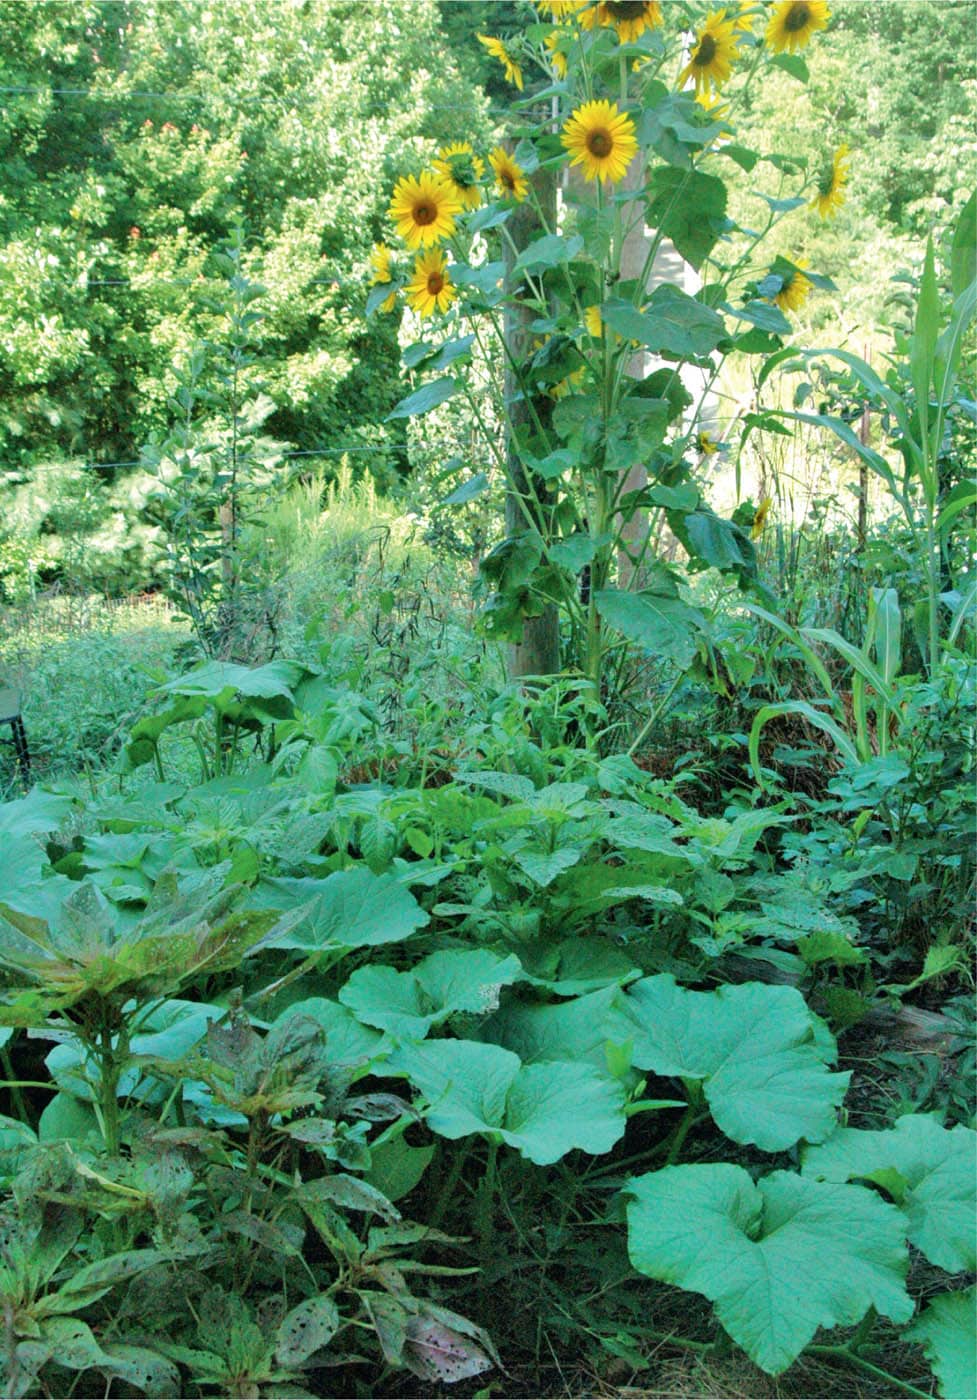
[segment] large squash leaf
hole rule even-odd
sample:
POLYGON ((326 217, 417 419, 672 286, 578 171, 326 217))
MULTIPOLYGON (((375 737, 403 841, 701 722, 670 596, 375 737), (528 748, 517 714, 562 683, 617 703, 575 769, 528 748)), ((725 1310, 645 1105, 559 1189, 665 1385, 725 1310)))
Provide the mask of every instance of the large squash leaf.
POLYGON ((948 1399, 977 1395, 977 1288, 972 1287, 965 1291, 945 1293, 935 1297, 902 1336, 909 1340, 920 1342, 938 1379, 940 1394, 948 1399))
POLYGON ((865 1178, 885 1187, 908 1217, 907 1237, 932 1263, 952 1273, 977 1268, 974 1222, 977 1199, 977 1133, 961 1125, 947 1130, 930 1116, 909 1114, 900 1118, 892 1129, 873 1131, 845 1128, 835 1133, 828 1141, 804 1154, 803 1175, 836 1182, 865 1178))
POLYGON ((828 1071, 812 1016, 799 992, 790 987, 756 984, 730 985, 713 992, 695 992, 677 985, 669 974, 639 980, 619 997, 616 1013, 609 1018, 605 1034, 619 1043, 634 1039, 633 1063, 640 1069, 702 1082, 705 1098, 718 1127, 736 1142, 754 1144, 767 1152, 787 1149, 802 1138, 819 1142, 836 1127, 836 1108, 842 1102, 850 1075, 828 1071))
POLYGON ((429 922, 429 917, 401 881, 391 874, 378 875, 363 867, 335 872, 324 879, 283 877, 263 881, 251 899, 252 907, 292 910, 305 907, 304 917, 275 941, 275 947, 301 950, 309 953, 330 948, 353 948, 401 941, 429 922))
POLYGON ((550 1062, 523 1066, 516 1055, 498 1046, 460 1040, 441 1040, 402 1047, 391 1056, 382 1071, 405 1074, 429 1102, 427 1121, 434 1131, 451 1140, 478 1133, 497 1143, 505 1142, 537 1165, 551 1164, 576 1147, 593 1154, 608 1152, 623 1134, 625 1125, 623 1089, 583 1063, 550 1062))
POLYGON ((520 979, 521 968, 518 958, 511 955, 504 958, 486 949, 438 951, 421 960, 411 972, 403 973, 386 966, 367 966, 355 971, 339 993, 339 1000, 352 1010, 359 1021, 401 1037, 422 1039, 433 1026, 441 1024, 458 1012, 487 1013, 497 1007, 501 988, 520 979))
POLYGON ((701 1294, 714 1302, 720 1324, 757 1365, 772 1375, 784 1371, 810 1342, 818 1328, 853 1325, 872 1307, 899 1324, 912 1316, 913 1305, 903 1286, 908 1260, 898 1211, 861 1187, 819 1183, 788 1172, 775 1172, 755 1184, 746 1170, 728 1163, 667 1167, 632 1180, 628 1187, 628 1249, 634 1267, 651 1277, 701 1294))

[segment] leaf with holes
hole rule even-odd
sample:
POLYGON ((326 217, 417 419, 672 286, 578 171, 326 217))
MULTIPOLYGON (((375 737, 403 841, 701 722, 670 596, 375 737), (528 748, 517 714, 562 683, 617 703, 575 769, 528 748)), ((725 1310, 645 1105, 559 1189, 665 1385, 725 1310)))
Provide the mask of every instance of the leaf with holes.
POLYGON ((844 1127, 823 1144, 805 1152, 802 1169, 804 1176, 838 1182, 861 1178, 884 1186, 908 1218, 907 1237, 932 1263, 952 1273, 977 1268, 973 1220, 977 1203, 977 1133, 961 1124, 947 1131, 932 1116, 911 1114, 902 1116, 892 1129, 870 1131, 844 1127))
POLYGON ((650 1277, 702 1295, 714 1303, 722 1327, 758 1366, 774 1376, 788 1368, 821 1328, 856 1325, 870 1307, 899 1324, 911 1317, 914 1305, 903 1288, 908 1258, 899 1213, 873 1193, 856 1186, 822 1184, 788 1172, 776 1172, 755 1183, 742 1167, 724 1163, 666 1168, 632 1180, 627 1187, 628 1249, 633 1266, 650 1277))
POLYGON ((678 985, 667 973, 637 981, 621 997, 607 1034, 620 1043, 633 1038, 635 1066, 659 1075, 699 1080, 715 1123, 734 1141, 754 1144, 767 1152, 784 1150, 803 1138, 817 1142, 828 1136, 836 1126, 836 1109, 842 1102, 850 1075, 829 1072, 816 1036, 815 1022, 800 993, 791 987, 750 984, 725 986, 714 992, 690 991, 678 985))
POLYGON ((328 1344, 341 1325, 339 1311, 333 1299, 326 1293, 304 1300, 290 1311, 279 1326, 276 1353, 276 1360, 282 1365, 288 1367, 300 1366, 317 1351, 328 1344))

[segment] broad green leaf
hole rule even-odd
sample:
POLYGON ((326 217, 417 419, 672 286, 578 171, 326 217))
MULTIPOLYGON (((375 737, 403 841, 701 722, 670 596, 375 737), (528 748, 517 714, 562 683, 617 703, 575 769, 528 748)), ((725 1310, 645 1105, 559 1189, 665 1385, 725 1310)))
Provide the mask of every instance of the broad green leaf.
POLYGON ((6 844, 6 839, 56 831, 71 812, 73 801, 69 797, 45 792, 36 786, 23 797, 0 804, 0 836, 6 844))
POLYGON ((530 244, 519 253, 512 270, 514 276, 523 272, 538 273, 571 261, 583 250, 584 244, 583 239, 577 235, 570 237, 555 234, 542 236, 530 244))
POLYGON ((554 944, 539 939, 520 949, 520 955, 526 980, 561 997, 580 996, 611 984, 622 985, 639 977, 640 972, 626 952, 608 939, 595 936, 579 936, 554 944))
POLYGON ((443 377, 420 388, 402 399, 388 415, 385 421, 421 415, 425 414, 452 398, 459 388, 457 382, 452 377, 443 377))
POLYGON ((253 907, 286 910, 307 909, 299 922, 274 940, 274 946, 311 952, 332 948, 353 948, 403 941, 429 922, 429 917, 401 881, 389 873, 379 875, 363 867, 335 872, 325 879, 283 877, 262 882, 252 897, 253 907))
POLYGON ((644 590, 635 593, 617 589, 602 589, 595 594, 596 606, 601 617, 613 628, 648 651, 672 661, 683 670, 690 666, 695 655, 698 631, 704 624, 702 613, 679 599, 644 590))
POLYGON ((622 301, 610 301, 603 304, 601 312, 603 318, 611 328, 627 339, 635 340, 654 353, 673 356, 680 359, 701 357, 713 351, 726 334, 724 322, 716 311, 668 283, 656 288, 643 311, 638 311, 629 303, 622 301))
POLYGON ((690 991, 676 984, 670 975, 664 974, 637 981, 619 998, 607 1034, 618 1041, 634 1040, 633 1064, 659 1075, 701 1081, 706 1101, 719 1128, 734 1141, 754 1144, 766 1151, 784 1151, 802 1138, 819 1142, 833 1131, 850 1075, 829 1072, 816 1039, 813 1018, 800 993, 794 988, 759 984, 727 985, 714 992, 690 991))
POLYGON ((662 165, 652 171, 648 184, 647 222, 670 239, 681 256, 698 270, 715 245, 725 221, 727 198, 726 187, 719 178, 694 169, 684 170, 662 165))
POLYGON ((576 1148, 596 1155, 609 1151, 625 1132, 623 1089, 584 1063, 550 1062, 523 1066, 516 1055, 495 1045, 459 1040, 441 1041, 402 1047, 392 1055, 383 1072, 404 1073, 429 1102, 426 1118, 432 1130, 452 1140, 477 1133, 512 1146, 537 1165, 549 1165, 576 1148))
POLYGON ((789 335, 793 328, 777 305, 761 300, 755 299, 741 306, 733 306, 725 303, 721 308, 725 313, 737 319, 744 320, 756 327, 776 335, 789 335))
POLYGON ((371 1143, 370 1154, 370 1167, 364 1178, 395 1203, 416 1187, 433 1158, 436 1148, 434 1143, 421 1147, 414 1147, 407 1143, 401 1135, 376 1143, 371 1143))
POLYGON ((355 971, 339 993, 340 1001, 354 1012, 360 1021, 400 1037, 422 1039, 433 1026, 439 1025, 458 1012, 486 1014, 497 1007, 501 988, 519 979, 521 975, 520 961, 514 956, 502 957, 486 949, 437 951, 419 962, 411 972, 399 972, 390 967, 368 966, 355 971))
POLYGON ((917 1319, 902 1334, 904 1339, 921 1344, 938 1379, 940 1395, 949 1400, 966 1400, 977 1394, 977 1286, 964 1291, 945 1293, 933 1297, 917 1319))
POLYGON ((726 1163, 665 1168, 632 1180, 628 1186, 628 1249, 633 1266, 650 1277, 702 1295, 714 1303, 722 1327, 759 1367, 775 1376, 785 1370, 812 1340, 818 1328, 856 1325, 870 1307, 899 1324, 912 1316, 913 1304, 904 1289, 907 1259, 901 1219, 895 1209, 864 1188, 815 1182, 781 1170, 754 1183, 746 1169, 726 1163))
POLYGON ((731 569, 750 569, 754 563, 752 544, 747 535, 731 521, 725 520, 710 511, 701 510, 686 514, 681 524, 691 546, 690 552, 708 566, 724 571, 731 569))
POLYGON ((513 853, 513 860, 537 887, 544 888, 549 885, 559 876, 579 862, 583 852, 582 848, 574 847, 559 848, 554 851, 535 850, 527 845, 513 853))
POLYGON ((616 1037, 611 1026, 611 1012, 619 996, 617 985, 612 985, 590 993, 557 1003, 536 1003, 510 1000, 481 1027, 479 1034, 487 1041, 500 1045, 517 1055, 524 1064, 572 1060, 587 1061, 599 1068, 606 1068, 605 1046, 610 1040, 630 1039, 630 1033, 616 1037))
POLYGON ((325 998, 313 997, 294 1003, 276 1020, 283 1021, 288 1015, 299 1014, 311 1017, 325 1028, 328 1060, 337 1066, 354 1067, 366 1064, 386 1049, 389 1044, 387 1037, 360 1023, 348 1008, 325 998))
POLYGON ((838 1182, 857 1178, 874 1179, 877 1173, 895 1171, 906 1185, 900 1205, 908 1218, 907 1237, 934 1264, 952 1273, 977 1268, 974 1223, 977 1193, 977 1132, 962 1125, 946 1130, 932 1116, 911 1114, 902 1116, 891 1130, 840 1129, 827 1141, 805 1152, 802 1169, 804 1176, 838 1182))
POLYGON ((440 504, 444 506, 453 506, 466 504, 480 495, 489 488, 489 482, 487 476, 483 473, 478 473, 452 491, 440 504))

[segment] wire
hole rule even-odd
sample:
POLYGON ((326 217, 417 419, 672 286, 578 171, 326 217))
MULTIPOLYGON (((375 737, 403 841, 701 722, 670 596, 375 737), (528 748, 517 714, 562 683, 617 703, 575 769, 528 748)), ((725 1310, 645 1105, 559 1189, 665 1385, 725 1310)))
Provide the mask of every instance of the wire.
MULTIPOLYGON (((64 88, 10 85, 0 87, 0 94, 16 95, 81 97, 112 102, 123 102, 130 99, 184 102, 204 102, 217 98, 234 98, 238 101, 265 105, 296 106, 311 103, 321 104, 324 98, 318 93, 286 96, 236 93, 223 90, 193 93, 183 93, 176 91, 155 92, 143 90, 114 93, 93 87, 64 88)), ((475 113, 472 104, 444 103, 426 104, 425 112, 437 111, 475 113)), ((512 115, 510 108, 489 106, 483 110, 492 115, 512 115)), ((361 118, 381 117, 388 114, 389 108, 359 114, 361 118)))
MULTIPOLYGON (((94 470, 127 469, 146 465, 141 459, 126 461, 73 463, 69 461, 64 463, 40 463, 20 468, 6 468, 6 475, 31 474, 41 471, 60 471, 67 467, 76 470, 94 470)), ((357 444, 344 447, 322 447, 311 449, 290 450, 281 454, 282 459, 290 460, 298 458, 343 456, 347 454, 388 452, 392 450, 400 450, 400 444, 392 443, 378 443, 371 445, 357 444)))

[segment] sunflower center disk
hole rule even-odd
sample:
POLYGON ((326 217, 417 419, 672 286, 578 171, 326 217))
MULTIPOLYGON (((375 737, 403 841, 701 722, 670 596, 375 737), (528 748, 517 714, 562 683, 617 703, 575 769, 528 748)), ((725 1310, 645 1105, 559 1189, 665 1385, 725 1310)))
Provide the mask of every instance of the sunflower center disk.
POLYGON ((430 205, 422 203, 416 206, 414 210, 414 219, 417 224, 423 226, 428 226, 435 222, 436 216, 436 210, 430 205))
POLYGON ((598 130, 591 133, 587 139, 587 146, 591 155, 597 158, 606 158, 611 152, 613 148, 613 139, 607 131, 598 130))
POLYGON ((428 277, 427 286, 428 292, 435 297, 441 293, 444 287, 444 277, 439 273, 433 273, 428 277))
POLYGON ((646 9, 646 0, 606 0, 605 8, 612 19, 621 20, 637 19, 644 16, 646 9))
POLYGON ((700 40, 693 61, 697 66, 704 67, 708 66, 715 57, 717 46, 716 41, 712 35, 706 34, 700 40))
POLYGON ((807 3, 799 3, 792 6, 785 20, 785 28, 787 32, 799 32, 806 28, 810 19, 810 12, 807 3))

